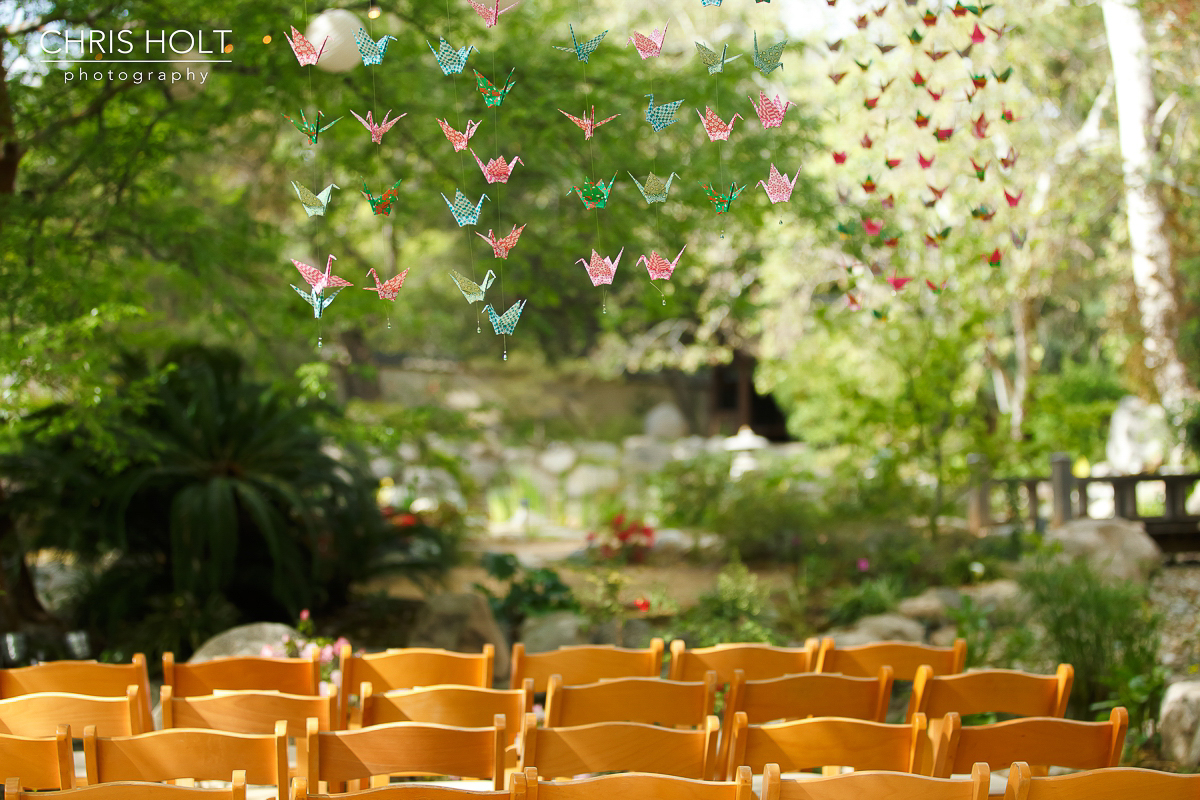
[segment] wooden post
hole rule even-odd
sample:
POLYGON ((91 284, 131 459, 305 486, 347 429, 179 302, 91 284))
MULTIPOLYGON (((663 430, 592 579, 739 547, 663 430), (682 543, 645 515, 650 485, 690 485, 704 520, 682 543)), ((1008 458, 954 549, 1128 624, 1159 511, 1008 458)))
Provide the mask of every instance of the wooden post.
POLYGON ((1052 515, 1051 523, 1053 527, 1058 527, 1064 524, 1072 518, 1072 493, 1075 481, 1071 471, 1071 459, 1066 453, 1055 453, 1051 457, 1052 515))
POLYGON ((970 486, 968 494, 968 530, 977 535, 985 533, 991 522, 990 505, 990 482, 986 467, 986 459, 980 454, 973 453, 968 455, 967 460, 970 472, 970 486))

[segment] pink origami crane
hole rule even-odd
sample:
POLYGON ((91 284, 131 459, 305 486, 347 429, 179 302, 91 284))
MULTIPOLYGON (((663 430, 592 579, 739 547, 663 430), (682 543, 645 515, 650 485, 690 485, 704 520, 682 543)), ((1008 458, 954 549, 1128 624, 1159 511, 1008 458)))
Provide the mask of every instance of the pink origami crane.
POLYGON ((643 60, 660 55, 669 21, 660 32, 656 27, 649 37, 635 31, 626 42, 632 41, 643 60))
POLYGON ((468 0, 470 5, 483 19, 487 28, 494 27, 497 23, 500 15, 509 11, 514 8, 519 3, 515 3, 503 9, 500 9, 500 1, 496 0, 495 5, 490 7, 473 0, 468 0))
POLYGON ((706 110, 704 116, 697 110, 708 135, 711 141, 728 140, 736 120, 742 119, 741 115, 736 113, 732 116, 728 124, 724 123, 712 109, 706 106, 706 110))
POLYGON ((511 174, 517 163, 525 164, 518 156, 514 156, 511 163, 505 163, 503 156, 489 160, 486 166, 471 149, 471 153, 482 171, 488 183, 507 183, 511 174))
POLYGON ((758 185, 763 186, 772 204, 789 201, 799 174, 798 169, 789 184, 786 174, 781 174, 772 162, 767 181, 759 180, 758 185))
POLYGON ((989 126, 985 113, 981 112, 978 118, 972 121, 972 132, 975 137, 979 139, 984 139, 988 135, 987 130, 989 126))
POLYGON ((365 290, 377 292, 380 299, 394 301, 397 297, 400 290, 409 271, 409 268, 386 281, 381 283, 373 267, 368 273, 368 277, 374 277, 375 287, 363 287, 365 290))
POLYGON ((293 25, 288 40, 298 60, 300 65, 315 65, 322 54, 329 37, 324 40, 319 52, 293 25))
POLYGON ((623 247, 614 261, 606 257, 602 259, 593 248, 590 264, 584 259, 578 259, 576 263, 583 263, 594 286, 604 284, 611 285, 623 252, 623 247))
POLYGON ((331 269, 333 261, 337 260, 335 255, 329 254, 326 270, 323 274, 316 268, 291 258, 293 263, 307 282, 312 288, 314 293, 319 293, 328 288, 339 288, 352 286, 353 284, 335 275, 331 275, 331 269))
POLYGON ((897 292, 902 290, 912 279, 911 277, 902 277, 898 276, 896 270, 893 268, 893 274, 885 279, 893 288, 897 292))
POLYGON ((469 141, 481 123, 468 120, 465 132, 460 133, 449 125, 445 120, 437 119, 438 122, 447 138, 452 144, 456 152, 467 148, 469 141))
POLYGON ((1010 207, 1016 207, 1020 202, 1024 194, 1024 190, 1020 190, 1016 195, 1010 194, 1005 188, 1004 192, 1005 198, 1010 207))
POLYGON ((865 233, 871 236, 877 235, 881 232, 883 225, 883 221, 874 219, 867 218, 862 220, 862 226, 865 233))
POLYGON ((585 140, 589 140, 593 137, 595 129, 616 118, 619 114, 613 115, 599 122, 595 122, 595 110, 593 105, 589 116, 585 111, 585 116, 581 118, 576 117, 560 109, 557 109, 574 122, 579 127, 585 132, 585 140))
POLYGON ((685 244, 674 261, 668 261, 664 256, 660 256, 655 250, 648 256, 642 255, 634 266, 638 266, 645 262, 651 280, 665 280, 670 279, 687 245, 685 244))
POLYGON ((518 228, 514 225, 511 233, 499 239, 495 237, 493 232, 490 228, 487 236, 476 232, 476 235, 488 242, 493 248, 494 256, 498 258, 506 259, 509 253, 517 243, 521 234, 527 225, 523 225, 518 228))
MULTIPOLYGON (((777 94, 774 101, 770 100, 765 93, 760 91, 760 102, 754 106, 764 128, 780 126, 788 108, 795 104, 790 101, 782 102, 777 94)), ((754 104, 753 99, 748 97, 754 104)))
POLYGON ((388 119, 391 109, 389 109, 382 122, 378 124, 374 123, 372 116, 373 112, 368 111, 365 119, 352 110, 351 113, 367 128, 370 133, 372 141, 377 144, 381 144, 383 135, 391 129, 399 120, 405 116, 407 112, 396 117, 390 120, 388 119))

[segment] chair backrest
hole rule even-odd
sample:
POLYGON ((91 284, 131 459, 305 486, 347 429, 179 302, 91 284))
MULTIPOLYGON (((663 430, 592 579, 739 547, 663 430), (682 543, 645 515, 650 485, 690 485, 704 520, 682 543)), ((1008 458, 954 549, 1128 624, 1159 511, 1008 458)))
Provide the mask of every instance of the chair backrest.
POLYGON ((739 770, 733 782, 702 781, 670 775, 635 772, 606 775, 575 780, 557 781, 538 781, 536 768, 530 767, 525 770, 525 797, 529 800, 611 800, 615 798, 638 798, 642 800, 756 800, 752 787, 752 777, 749 769, 739 770))
POLYGON ((839 673, 853 676, 868 677, 876 674, 880 666, 887 665, 892 667, 895 681, 914 681, 919 667, 929 665, 935 675, 957 674, 964 670, 966 659, 966 640, 959 637, 951 647, 938 647, 916 643, 888 641, 838 648, 833 639, 827 637, 822 641, 817 661, 816 671, 826 673, 839 673))
MULTIPOLYGON (((350 695, 358 691, 362 683, 369 682, 375 692, 380 694, 394 690, 443 685, 457 685, 484 688, 492 688, 494 668, 494 645, 485 643, 480 654, 461 653, 437 648, 397 648, 378 653, 355 655, 350 645, 342 645, 340 656, 343 690, 340 713, 343 729, 348 727, 350 695)), ((512 688, 520 688, 522 683, 516 682, 512 688)))
POLYGON ((781 779, 779 764, 767 764, 764 770, 762 800, 863 800, 867 798, 885 798, 889 800, 987 800, 989 795, 990 771, 986 764, 974 764, 970 779, 948 779, 895 772, 861 771, 807 780, 781 779))
MULTIPOLYGON (((53 796, 58 800, 246 800, 245 773, 236 770, 232 775, 232 784, 226 788, 200 788, 151 782, 115 782, 62 790, 53 796)), ((14 778, 6 781, 4 800, 43 800, 44 796, 31 793, 20 788, 18 779, 14 778)))
POLYGON ((1073 683, 1074 672, 1070 664, 1059 664, 1055 675, 1043 675, 1013 670, 995 669, 974 670, 954 675, 936 676, 928 665, 920 667, 914 680, 909 712, 921 711, 931 720, 954 711, 961 715, 993 712, 1026 716, 1063 717, 1073 683))
POLYGON ((963 772, 974 762, 985 762, 993 769, 1003 769, 1018 761, 1029 762, 1039 766, 1056 766, 1077 769, 1093 769, 1117 766, 1122 753, 1128 725, 1128 715, 1123 707, 1113 708, 1108 721, 1088 722, 1046 717, 1026 717, 992 724, 963 727, 958 714, 952 712, 944 718, 942 733, 935 745, 933 760, 933 774, 940 777, 963 772))
POLYGON ((495 689, 456 685, 442 685, 375 693, 372 683, 364 682, 360 689, 362 712, 362 727, 398 722, 434 723, 448 726, 474 728, 491 726, 497 714, 504 716, 510 743, 514 742, 521 728, 525 714, 533 711, 534 694, 531 680, 521 689, 495 689))
POLYGON ((662 639, 655 637, 646 649, 619 648, 609 645, 593 645, 562 647, 556 650, 530 654, 525 652, 524 643, 518 642, 512 646, 512 663, 510 675, 510 687, 520 687, 526 678, 533 678, 536 692, 546 692, 551 675, 561 675, 564 685, 570 686, 591 683, 607 678, 630 677, 661 677, 664 644, 662 639))
POLYGON ((103 697, 57 692, 44 692, 18 696, 0 701, 0 733, 31 737, 53 737, 57 735, 59 725, 69 725, 78 736, 88 725, 95 725, 102 735, 113 736, 130 735, 142 732, 140 688, 130 684, 122 697, 103 697))
POLYGON ((815 671, 818 651, 818 639, 810 638, 802 648, 773 646, 761 643, 727 643, 704 648, 688 649, 684 640, 677 639, 671 642, 668 679, 679 681, 702 681, 707 670, 715 670, 721 687, 733 681, 735 670, 741 669, 748 680, 759 680, 780 677, 785 675, 815 671))
POLYGON ((1034 776, 1031 767, 1026 762, 1016 762, 1011 765, 1004 800, 1139 800, 1144 797, 1159 800, 1195 800, 1200 797, 1200 775, 1168 773, 1156 770, 1118 767, 1096 769, 1064 775, 1045 777, 1034 776))
POLYGON ((647 772, 702 780, 709 779, 715 771, 718 719, 714 716, 707 717, 704 726, 695 730, 674 729, 634 722, 610 722, 558 728, 538 728, 534 714, 528 714, 525 719, 520 743, 522 768, 535 767, 540 776, 547 778, 567 778, 594 772, 647 772))
POLYGON ((71 732, 69 725, 59 725, 54 737, 28 737, 4 734, 0 734, 0 780, 18 779, 22 789, 69 789, 75 786, 74 764, 72 750, 71 732))
POLYGON ((314 695, 319 694, 320 669, 319 654, 314 650, 308 657, 294 658, 275 658, 251 656, 238 656, 218 658, 194 664, 176 664, 172 652, 163 653, 163 685, 172 688, 175 698, 181 698, 210 695, 219 690, 271 690, 289 694, 314 695))
POLYGON ((129 685, 139 686, 141 730, 153 730, 153 719, 150 704, 150 686, 146 660, 144 654, 136 653, 129 664, 102 663, 92 660, 67 660, 46 662, 33 666, 0 670, 0 699, 33 693, 58 692, 108 697, 125 697, 129 685))
POLYGON ((310 723, 307 735, 307 780, 311 787, 324 780, 331 786, 339 786, 349 781, 361 781, 381 777, 385 783, 390 773, 407 772, 492 780, 494 790, 504 789, 504 750, 507 739, 504 716, 496 714, 492 726, 471 728, 425 723, 405 722, 384 724, 348 731, 319 731, 314 723, 310 723))
POLYGON ((859 770, 885 770, 912 773, 920 760, 921 749, 927 746, 925 716, 917 713, 909 724, 891 724, 835 717, 822 717, 761 725, 749 725, 744 711, 735 715, 724 776, 729 776, 738 766, 747 766, 760 773, 769 762, 779 764, 782 770, 791 772, 824 767, 849 767, 859 770))
POLYGON ((286 800, 288 769, 288 759, 286 722, 279 720, 273 734, 245 734, 214 730, 187 728, 154 731, 127 737, 101 737, 90 727, 84 731, 83 742, 87 781, 91 784, 125 781, 170 781, 188 778, 199 780, 224 780, 235 768, 244 771, 248 783, 260 785, 276 785, 276 798, 286 800))
POLYGON ((545 727, 575 726, 601 722, 620 721, 645 723, 669 727, 701 727, 714 710, 717 678, 715 671, 709 671, 704 681, 682 682, 650 678, 616 678, 575 686, 565 686, 561 675, 552 675, 547 689, 545 727))
POLYGON ((164 685, 161 689, 161 702, 163 729, 182 728, 205 728, 237 733, 258 734, 275 734, 277 721, 284 720, 287 724, 286 736, 305 737, 308 718, 315 718, 322 730, 331 730, 337 719, 337 696, 298 695, 266 691, 231 690, 212 695, 196 697, 174 697, 172 687, 164 685))
POLYGON ((314 793, 308 791, 309 784, 306 778, 300 777, 292 779, 290 800, 522 800, 524 796, 524 781, 522 776, 513 776, 521 779, 514 780, 509 790, 482 791, 455 787, 451 785, 423 782, 392 783, 388 785, 335 794, 314 793))

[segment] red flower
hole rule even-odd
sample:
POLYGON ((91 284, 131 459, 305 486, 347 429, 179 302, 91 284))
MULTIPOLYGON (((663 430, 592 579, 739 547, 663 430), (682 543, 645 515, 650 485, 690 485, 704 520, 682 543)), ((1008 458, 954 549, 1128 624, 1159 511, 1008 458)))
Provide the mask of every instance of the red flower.
POLYGON ((634 607, 639 611, 644 612, 648 611, 650 604, 647 598, 640 596, 634 600, 634 607))
POLYGON ((400 527, 409 527, 418 524, 418 518, 414 515, 410 513, 405 513, 396 518, 396 525, 400 527))

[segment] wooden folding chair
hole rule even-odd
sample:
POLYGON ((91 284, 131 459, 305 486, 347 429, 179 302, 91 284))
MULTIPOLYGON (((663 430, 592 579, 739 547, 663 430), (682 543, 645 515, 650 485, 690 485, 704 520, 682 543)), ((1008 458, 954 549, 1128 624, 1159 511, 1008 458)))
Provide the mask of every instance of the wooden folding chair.
POLYGON ((802 648, 780 647, 759 643, 730 643, 688 650, 685 641, 678 639, 671 642, 668 678, 677 681, 702 681, 707 670, 716 670, 720 687, 727 686, 733 679, 735 670, 742 669, 747 680, 760 680, 781 677, 785 675, 815 671, 819 645, 817 638, 809 638, 802 648))
POLYGON ((57 737, 59 725, 67 725, 79 735, 88 725, 94 725, 104 735, 112 736, 131 735, 142 732, 140 688, 131 684, 122 697, 101 697, 58 692, 43 692, 18 696, 0 701, 0 733, 29 737, 57 737))
POLYGON ((1096 769, 1064 775, 1045 777, 1034 776, 1031 767, 1026 762, 1015 762, 1011 765, 1004 800, 1136 800, 1142 798, 1157 800, 1195 800, 1200 797, 1200 775, 1167 773, 1157 770, 1115 767, 1096 769))
MULTIPOLYGON (((151 782, 127 782, 107 783, 63 790, 54 794, 55 800, 246 800, 245 774, 241 771, 233 771, 231 785, 227 788, 200 788, 151 782)), ((20 788, 21 779, 11 778, 5 783, 4 800, 42 800, 43 795, 34 794, 20 788)))
POLYGON ((834 717, 822 717, 761 725, 748 725, 746 712, 737 712, 730 736, 730 747, 723 775, 727 779, 738 766, 747 766, 756 772, 762 771, 768 763, 778 764, 782 770, 790 772, 829 767, 848 767, 858 770, 885 770, 911 773, 920 759, 920 749, 927 746, 925 716, 917 713, 909 724, 890 724, 834 717))
POLYGON ((641 800, 756 800, 752 787, 752 777, 749 769, 740 769, 732 782, 703 781, 669 775, 639 772, 633 772, 562 781, 538 781, 536 768, 530 767, 525 770, 525 797, 529 800, 611 800, 615 798, 637 798, 641 800))
POLYGON ((425 782, 393 783, 389 785, 336 794, 313 793, 308 791, 308 781, 304 778, 293 778, 290 800, 521 800, 525 797, 523 776, 516 775, 509 790, 485 791, 455 787, 451 785, 425 782))
POLYGON ((210 695, 219 690, 245 690, 274 691, 298 695, 319 695, 320 668, 319 655, 315 650, 306 658, 275 658, 251 656, 224 657, 193 664, 177 664, 171 651, 163 654, 163 685, 172 688, 174 698, 183 698, 210 695))
POLYGON ((17 779, 23 789, 69 789, 75 786, 74 764, 72 750, 70 725, 59 725, 54 737, 30 737, 0 734, 0 780, 17 779))
POLYGON ((298 695, 267 691, 229 690, 206 696, 188 697, 175 697, 172 687, 164 685, 161 689, 161 704, 164 730, 176 728, 202 728, 249 734, 276 734, 276 721, 284 720, 287 724, 286 736, 302 738, 306 735, 308 718, 314 718, 322 730, 331 730, 336 720, 337 696, 298 695))
POLYGON ((308 757, 307 782, 312 787, 323 781, 331 787, 340 787, 349 782, 386 783, 391 773, 411 773, 491 780, 496 791, 504 788, 504 750, 507 739, 504 717, 496 714, 492 727, 469 728, 425 723, 404 722, 384 724, 347 731, 320 731, 312 720, 306 736, 308 757))
POLYGON ((34 693, 57 692, 107 697, 126 697, 128 686, 135 685, 139 687, 141 730, 153 730, 154 726, 150 701, 150 686, 146 660, 144 654, 136 653, 129 664, 102 663, 92 660, 67 660, 46 662, 33 666, 0 670, 0 699, 34 693))
POLYGON ((715 771, 718 719, 714 716, 707 717, 704 726, 695 730, 673 729, 633 722, 610 722, 559 728, 538 728, 534 714, 525 717, 521 740, 521 767, 535 767, 539 775, 548 778, 567 778, 595 772, 645 772, 705 780, 715 771))
POLYGON ((512 646, 512 664, 510 676, 510 688, 521 686, 526 678, 533 678, 536 692, 546 692, 551 675, 562 675, 564 685, 570 686, 591 683, 607 678, 630 677, 661 677, 664 644, 662 639, 655 637, 646 649, 619 648, 609 645, 591 645, 563 647, 553 651, 529 654, 525 652, 524 643, 518 642, 512 646))
POLYGON ((892 667, 894 679, 900 681, 913 681, 919 668, 923 665, 929 665, 935 675, 957 674, 964 670, 966 659, 966 640, 959 637, 951 647, 938 647, 916 643, 887 641, 848 647, 838 648, 833 639, 827 637, 822 641, 816 664, 816 671, 824 673, 839 673, 852 676, 869 677, 876 674, 880 666, 886 665, 892 667))
POLYGON ((668 727, 701 727, 714 710, 717 678, 715 671, 708 671, 703 681, 685 682, 648 678, 616 678, 575 686, 565 686, 561 675, 553 675, 548 684, 544 725, 551 728, 614 721, 637 722, 668 727))
POLYGON ((764 770, 762 800, 862 800, 869 798, 892 800, 987 800, 989 792, 990 771, 986 764, 974 764, 970 779, 948 779, 895 772, 861 771, 804 780, 782 779, 779 764, 767 764, 764 770))
MULTIPOLYGON (((339 714, 342 730, 350 727, 350 695, 357 691, 363 682, 369 682, 376 693, 381 694, 395 690, 438 685, 459 685, 490 689, 493 683, 494 661, 494 646, 486 643, 479 654, 460 653, 434 648, 401 648, 363 655, 355 655, 348 644, 342 647, 340 655, 343 693, 339 714)), ((515 681, 511 688, 521 688, 521 681, 515 681)))
POLYGON ((244 771, 248 784, 275 786, 277 800, 287 800, 288 760, 287 723, 280 719, 271 735, 246 734, 204 729, 184 728, 155 731, 127 737, 99 737, 91 726, 84 731, 83 744, 88 784, 134 781, 174 782, 180 780, 225 780, 236 768, 244 771))
POLYGON ((1006 768, 1018 761, 1036 764, 1034 768, 1042 774, 1049 765, 1077 769, 1094 769, 1117 766, 1122 755, 1128 724, 1128 714, 1122 706, 1112 709, 1108 722, 1088 722, 1046 717, 1027 717, 992 724, 964 727, 957 713, 946 714, 933 756, 933 774, 941 778, 967 771, 975 761, 987 763, 993 770, 1006 768))

